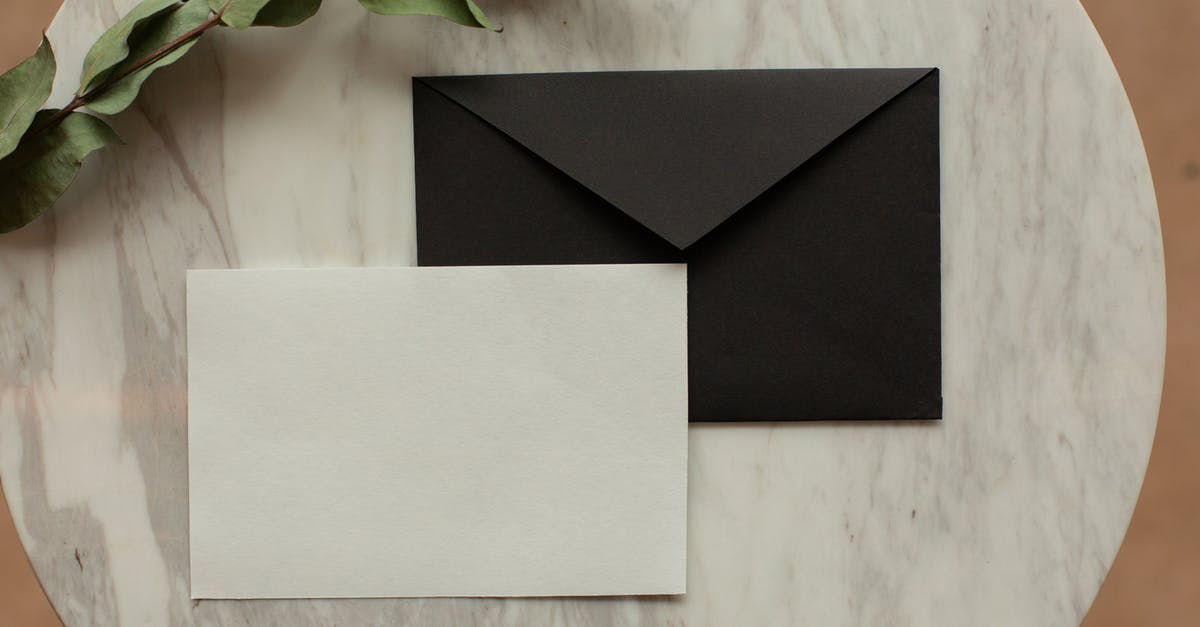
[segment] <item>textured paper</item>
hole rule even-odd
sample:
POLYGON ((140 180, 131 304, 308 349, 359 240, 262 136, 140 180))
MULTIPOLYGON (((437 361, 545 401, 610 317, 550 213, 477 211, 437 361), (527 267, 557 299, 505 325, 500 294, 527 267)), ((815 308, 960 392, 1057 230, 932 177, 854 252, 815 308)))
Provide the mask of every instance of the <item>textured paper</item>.
POLYGON ((699 421, 940 418, 941 410, 939 87, 936 69, 907 69, 615 72, 416 78, 413 83, 418 249, 420 266, 454 265, 687 262, 689 278, 690 418, 699 421), (459 183, 463 171, 487 183, 488 195, 459 183))
POLYGON ((187 293, 191 574, 192 598, 601 595, 672 594, 685 592, 686 510, 686 271, 682 265, 613 265, 605 266, 188 271, 187 293))

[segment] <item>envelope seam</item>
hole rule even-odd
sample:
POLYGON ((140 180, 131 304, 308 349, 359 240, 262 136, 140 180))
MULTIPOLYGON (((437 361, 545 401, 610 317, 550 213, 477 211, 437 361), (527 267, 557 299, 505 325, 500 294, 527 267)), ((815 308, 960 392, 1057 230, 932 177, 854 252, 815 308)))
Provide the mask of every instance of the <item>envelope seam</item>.
POLYGON ((423 77, 413 77, 413 81, 436 93, 466 112, 503 135, 540 160, 603 200, 618 211, 634 220, 656 236, 680 250, 686 250, 708 237, 749 205, 826 151, 843 137, 856 129, 883 109, 914 89, 933 75, 939 72, 939 68, 933 67, 905 87, 854 122, 835 138, 807 157, 743 202, 741 206, 728 216, 714 224, 701 235, 683 245, 678 244, 663 236, 641 219, 627 211, 600 191, 589 185, 525 144, 521 140, 429 82, 423 77))

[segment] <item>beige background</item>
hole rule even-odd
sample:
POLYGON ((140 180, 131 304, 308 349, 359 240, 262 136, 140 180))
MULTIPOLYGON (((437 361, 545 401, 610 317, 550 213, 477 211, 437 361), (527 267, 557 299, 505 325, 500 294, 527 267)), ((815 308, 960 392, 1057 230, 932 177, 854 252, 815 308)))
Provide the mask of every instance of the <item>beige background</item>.
MULTIPOLYGON (((1145 483, 1130 529, 1112 571, 1084 624, 1088 627, 1171 627, 1200 625, 1200 280, 1200 2, 1193 0, 1082 0, 1115 60, 1127 88, 1144 137, 1159 199, 1167 266, 1168 298, 1168 350, 1163 402, 1156 441, 1145 483)), ((59 624, 32 574, 4 507, 0 504, 0 626, 36 627, 59 624)), ((57 7, 59 0, 4 0, 0 13, 0 71, 4 71, 32 52, 57 7)), ((169 70, 151 80, 171 80, 169 70)))

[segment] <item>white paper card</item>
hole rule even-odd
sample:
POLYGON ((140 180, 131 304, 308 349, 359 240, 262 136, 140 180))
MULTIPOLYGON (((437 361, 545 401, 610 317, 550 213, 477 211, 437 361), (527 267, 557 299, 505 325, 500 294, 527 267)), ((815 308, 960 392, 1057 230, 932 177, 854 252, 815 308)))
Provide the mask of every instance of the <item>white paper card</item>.
POLYGON ((187 296, 191 581, 193 598, 265 598, 414 596, 522 596, 676 594, 685 592, 687 431, 686 272, 683 265, 472 267, 188 271, 187 296))

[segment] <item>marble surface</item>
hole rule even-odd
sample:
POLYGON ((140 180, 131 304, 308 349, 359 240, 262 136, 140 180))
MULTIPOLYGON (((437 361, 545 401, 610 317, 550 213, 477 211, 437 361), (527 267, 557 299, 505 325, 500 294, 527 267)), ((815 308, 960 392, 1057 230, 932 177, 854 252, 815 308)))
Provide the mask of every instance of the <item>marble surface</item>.
MULTIPOLYGON (((218 33, 152 81, 135 107, 112 121, 129 144, 94 157, 52 215, 0 240, 0 474, 20 535, 49 596, 68 625, 289 624, 1068 625, 1081 619, 1114 557, 1137 496, 1151 444, 1162 382, 1165 294, 1159 227, 1149 171, 1134 119, 1114 69, 1083 9, 1073 0, 741 0, 490 0, 482 4, 507 27, 500 36, 427 19, 369 17, 351 0, 328 0, 317 19, 296 29, 218 33), (184 276, 185 268, 413 264, 414 258, 410 75, 555 70, 939 65, 943 106, 944 422, 921 424, 696 425, 691 428, 688 595, 654 599, 191 601, 188 594, 184 276)), ((49 33, 61 60, 55 100, 67 99, 86 48, 134 0, 68 0, 49 33)))

